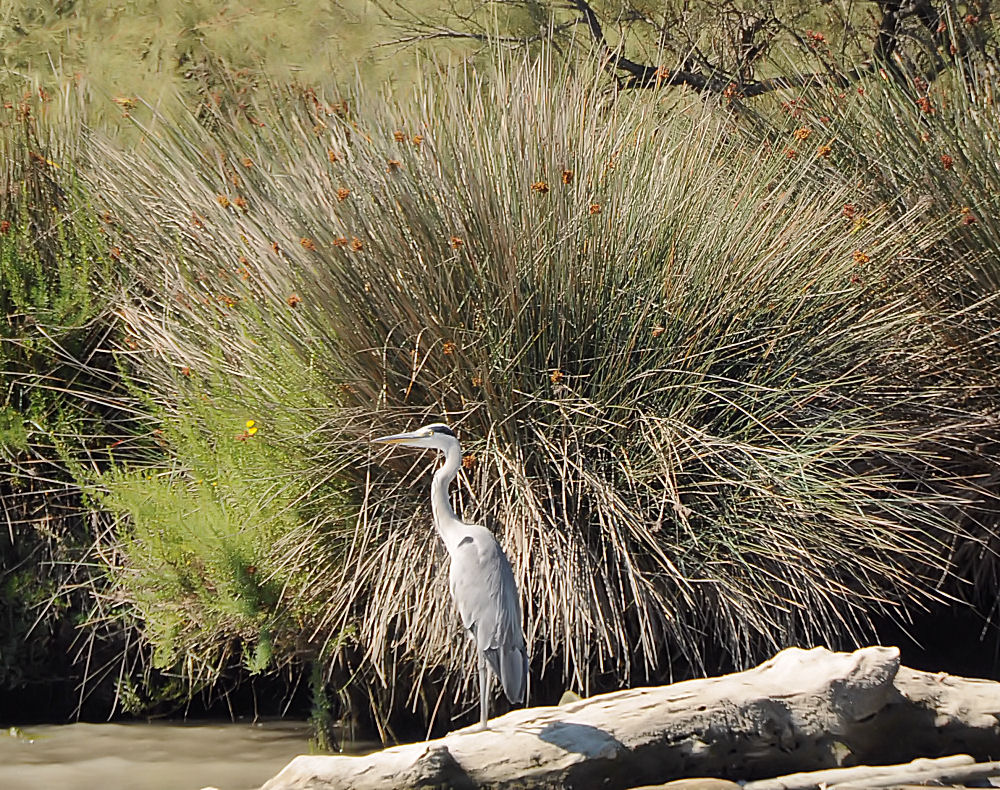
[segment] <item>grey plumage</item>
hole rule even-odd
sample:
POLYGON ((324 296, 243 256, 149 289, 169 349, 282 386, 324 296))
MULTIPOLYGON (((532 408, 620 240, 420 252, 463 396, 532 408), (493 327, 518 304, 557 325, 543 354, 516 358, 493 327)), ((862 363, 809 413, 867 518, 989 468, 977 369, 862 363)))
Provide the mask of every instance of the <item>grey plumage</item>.
POLYGON ((450 555, 450 590, 464 626, 476 644, 480 679, 480 724, 486 729, 488 717, 488 668, 499 680, 506 696, 514 704, 525 700, 528 671, 528 657, 521 622, 520 604, 511 565, 503 550, 490 531, 481 526, 464 523, 453 513, 447 491, 461 464, 461 447, 453 431, 439 422, 412 432, 383 437, 373 441, 436 450, 444 454, 444 463, 435 473, 431 488, 431 501, 435 525, 450 555))

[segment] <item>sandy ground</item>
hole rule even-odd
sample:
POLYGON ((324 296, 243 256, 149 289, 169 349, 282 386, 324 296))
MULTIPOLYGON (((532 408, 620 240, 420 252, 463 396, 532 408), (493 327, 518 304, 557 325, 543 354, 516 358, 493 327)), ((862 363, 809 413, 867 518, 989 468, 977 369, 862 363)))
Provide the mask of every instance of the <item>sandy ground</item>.
POLYGON ((0 789, 18 790, 190 790, 211 786, 224 790, 245 790, 256 788, 280 770, 293 756, 308 752, 308 729, 304 722, 275 722, 256 724, 186 724, 180 723, 86 724, 26 726, 20 730, 0 732, 0 789))

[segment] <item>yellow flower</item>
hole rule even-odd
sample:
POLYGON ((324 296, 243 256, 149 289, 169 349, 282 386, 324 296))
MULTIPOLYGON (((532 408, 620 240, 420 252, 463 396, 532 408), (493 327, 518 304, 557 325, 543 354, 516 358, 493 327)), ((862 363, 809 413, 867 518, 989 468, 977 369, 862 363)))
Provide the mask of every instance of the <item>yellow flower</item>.
POLYGON ((246 428, 252 428, 256 425, 255 420, 251 419, 248 419, 245 424, 246 428))
POLYGON ((247 434, 251 436, 253 436, 258 430, 259 429, 255 426, 251 426, 247 428, 247 434))

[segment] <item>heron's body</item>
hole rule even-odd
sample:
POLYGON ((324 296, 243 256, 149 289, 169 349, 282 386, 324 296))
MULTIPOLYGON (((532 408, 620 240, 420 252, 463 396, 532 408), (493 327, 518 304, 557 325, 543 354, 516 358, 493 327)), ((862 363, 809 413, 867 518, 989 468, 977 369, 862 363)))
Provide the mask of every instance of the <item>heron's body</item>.
POLYGON ((438 450, 444 454, 444 462, 435 473, 431 488, 431 499, 434 524, 450 556, 450 590, 464 626, 476 644, 480 679, 480 724, 485 729, 488 718, 488 667, 500 681, 506 696, 513 704, 524 701, 527 676, 527 652, 521 624, 520 605, 510 562, 492 533, 483 526, 462 523, 451 508, 448 490, 461 464, 461 450, 457 439, 447 426, 435 424, 411 433, 385 437, 376 441, 438 450))

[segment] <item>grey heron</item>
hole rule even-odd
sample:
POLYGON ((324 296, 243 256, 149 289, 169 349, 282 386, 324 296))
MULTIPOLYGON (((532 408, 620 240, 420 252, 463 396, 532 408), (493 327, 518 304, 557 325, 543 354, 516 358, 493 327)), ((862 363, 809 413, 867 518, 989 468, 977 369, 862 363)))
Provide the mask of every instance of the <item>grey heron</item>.
POLYGON ((458 518, 451 506, 448 490, 462 463, 461 447, 455 433, 446 424, 434 423, 411 432, 376 438, 375 442, 425 449, 435 449, 444 455, 444 463, 435 471, 431 486, 431 499, 433 522, 450 556, 450 590, 465 628, 476 645, 480 687, 480 729, 487 729, 489 678, 487 667, 499 680, 510 703, 524 702, 527 675, 528 659, 521 621, 520 603, 510 562, 492 533, 483 526, 468 524, 458 518))

